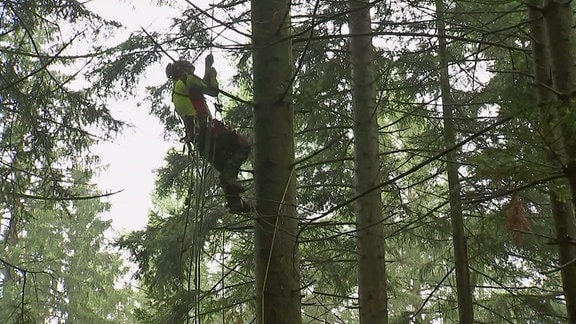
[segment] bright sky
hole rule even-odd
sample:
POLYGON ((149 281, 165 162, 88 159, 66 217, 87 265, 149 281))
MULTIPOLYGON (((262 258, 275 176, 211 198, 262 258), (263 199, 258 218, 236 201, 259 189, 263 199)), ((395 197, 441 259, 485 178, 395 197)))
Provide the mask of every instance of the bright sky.
MULTIPOLYGON (((112 226, 115 232, 123 233, 131 230, 143 228, 147 222, 148 211, 151 207, 151 194, 153 190, 154 180, 153 170, 161 166, 163 158, 169 148, 180 143, 169 143, 163 140, 163 127, 155 117, 148 115, 148 104, 136 105, 141 99, 135 98, 124 102, 112 102, 109 108, 114 117, 132 124, 134 128, 128 128, 111 143, 103 143, 95 148, 94 152, 101 156, 103 164, 109 165, 107 170, 100 174, 97 182, 101 191, 106 192, 124 190, 108 199, 111 204, 110 216, 113 221, 112 226)), ((171 19, 177 12, 172 8, 152 6, 146 1, 138 0, 136 6, 131 5, 126 1, 102 0, 87 2, 87 7, 105 18, 112 19, 120 22, 126 26, 125 32, 118 33, 112 42, 116 43, 127 38, 131 31, 136 31, 143 27, 150 31, 161 29, 169 24, 171 19)), ((163 69, 159 67, 157 71, 146 77, 150 84, 158 84, 166 80, 163 69)))
MULTIPOLYGON (((142 228, 146 225, 148 212, 151 207, 151 195, 155 181, 154 170, 161 166, 165 154, 171 146, 181 150, 181 144, 177 142, 166 142, 163 138, 163 127, 157 118, 148 114, 149 108, 147 102, 138 107, 138 102, 142 102, 141 97, 124 102, 113 102, 109 107, 113 116, 135 126, 128 129, 111 143, 101 143, 93 151, 100 156, 103 164, 109 165, 108 169, 100 174, 97 182, 102 192, 114 192, 123 189, 121 193, 111 196, 108 200, 111 204, 110 216, 113 221, 112 226, 115 232, 120 233, 142 228)), ((149 4, 153 1, 132 0, 92 0, 85 4, 89 9, 105 18, 121 22, 126 28, 123 32, 116 34, 114 39, 109 39, 112 45, 127 39, 131 32, 135 31, 139 32, 143 26, 148 31, 166 31, 172 19, 180 13, 179 9, 165 6, 161 7, 149 4)), ((158 85, 166 80, 164 66, 170 59, 166 59, 161 66, 155 67, 151 73, 144 78, 148 82, 140 85, 143 94, 145 85, 158 85)), ((226 86, 227 82, 221 82, 231 75, 229 65, 215 52, 216 60, 215 65, 219 73, 218 77, 222 85, 226 86)), ((207 9, 213 0, 195 0, 194 4, 207 9)), ((203 63, 202 66, 196 66, 198 72, 203 74, 203 63)), ((181 5, 188 6, 184 1, 180 1, 181 5)))

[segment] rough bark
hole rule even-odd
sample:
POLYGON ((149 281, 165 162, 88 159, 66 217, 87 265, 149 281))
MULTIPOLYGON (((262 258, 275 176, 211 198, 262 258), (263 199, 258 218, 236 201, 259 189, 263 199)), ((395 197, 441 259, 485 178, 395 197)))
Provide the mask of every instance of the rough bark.
POLYGON ((289 19, 290 13, 290 0, 252 0, 252 24, 254 96, 254 130, 255 142, 254 159, 256 206, 255 221, 256 289, 256 315, 257 323, 301 323, 301 302, 299 286, 297 245, 296 238, 298 221, 295 206, 294 142, 293 129, 293 111, 290 93, 293 66, 291 52, 289 19))
MULTIPOLYGON (((551 61, 545 19, 540 8, 544 8, 544 1, 534 0, 529 3, 528 10, 529 20, 531 24, 531 32, 534 66, 535 82, 537 86, 537 103, 540 111, 543 131, 546 136, 552 150, 548 155, 550 162, 559 166, 567 160, 563 151, 564 146, 562 136, 556 131, 558 122, 557 112, 553 104, 555 97, 554 93, 550 91, 554 86, 551 73, 551 61)), ((560 265, 568 264, 572 260, 576 260, 576 246, 564 240, 576 237, 576 223, 574 215, 574 210, 571 203, 562 198, 558 191, 568 189, 568 184, 566 180, 552 182, 549 186, 550 199, 558 244, 560 265)), ((571 323, 576 322, 576 269, 576 265, 562 266, 561 273, 563 290, 566 300, 567 312, 571 323)))
MULTIPOLYGON (((452 238, 454 253, 457 296, 460 323, 472 324, 474 321, 472 287, 470 281, 468 253, 467 252, 467 241, 464 224, 458 170, 459 166, 457 157, 458 151, 454 150, 446 154, 448 183, 449 191, 450 215, 452 226, 452 238)), ((444 128, 444 140, 446 149, 456 145, 456 135, 453 108, 454 110, 454 103, 451 92, 450 80, 448 68, 449 61, 446 43, 446 37, 444 17, 444 5, 443 0, 436 0, 436 22, 439 46, 438 53, 440 61, 440 82, 444 128)))
MULTIPOLYGON (((371 31, 371 23, 369 1, 365 0, 350 0, 349 5, 351 11, 349 17, 349 26, 352 36, 350 42, 352 70, 352 91, 354 123, 353 128, 354 134, 356 192, 359 196, 379 184, 380 180, 381 163, 378 156, 379 149, 376 94, 374 75, 373 50, 371 31)), ((387 302, 385 260, 385 246, 381 196, 380 190, 374 190, 356 201, 357 248, 358 258, 358 277, 359 311, 360 323, 387 323, 387 302)))

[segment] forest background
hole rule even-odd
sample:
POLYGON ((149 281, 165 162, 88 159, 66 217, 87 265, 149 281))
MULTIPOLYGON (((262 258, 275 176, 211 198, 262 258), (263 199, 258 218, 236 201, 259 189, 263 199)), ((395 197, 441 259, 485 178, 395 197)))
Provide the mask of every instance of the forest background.
MULTIPOLYGON (((81 323, 251 323, 531 323, 576 323, 576 156, 573 99, 576 89, 576 49, 571 1, 355 1, 226 0, 207 2, 157 0, 146 4, 168 9, 158 12, 162 26, 133 24, 124 37, 120 23, 99 15, 92 2, 9 0, 0 3, 0 197, 2 216, 0 234, 0 319, 8 323, 76 322, 81 323), (209 53, 216 55, 223 92, 213 106, 222 105, 214 114, 254 140, 253 155, 241 174, 245 198, 255 205, 249 214, 233 214, 227 211, 215 174, 206 162, 176 145, 146 146, 145 156, 165 158, 155 173, 154 190, 146 211, 125 210, 125 219, 148 219, 143 227, 110 240, 110 210, 122 194, 94 185, 106 159, 104 147, 131 131, 121 111, 144 110, 161 125, 167 142, 175 143, 183 129, 170 104, 170 82, 164 77, 163 66, 176 57, 200 62, 209 53)), ((132 175, 145 178, 136 157, 118 182, 132 175)))

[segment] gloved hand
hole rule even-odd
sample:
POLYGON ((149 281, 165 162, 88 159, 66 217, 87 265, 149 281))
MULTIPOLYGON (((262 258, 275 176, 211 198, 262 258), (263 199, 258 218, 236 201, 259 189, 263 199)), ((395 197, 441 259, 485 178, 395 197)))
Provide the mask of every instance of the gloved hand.
POLYGON ((214 58, 212 54, 208 54, 205 59, 205 65, 206 69, 211 68, 214 62, 214 58))
POLYGON ((215 68, 213 67, 207 67, 205 73, 205 78, 208 80, 215 80, 217 76, 217 72, 215 68))

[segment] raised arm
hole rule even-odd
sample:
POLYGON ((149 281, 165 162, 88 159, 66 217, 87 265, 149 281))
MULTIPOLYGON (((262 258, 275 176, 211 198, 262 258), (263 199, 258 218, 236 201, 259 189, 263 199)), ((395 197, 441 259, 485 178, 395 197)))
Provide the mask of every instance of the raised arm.
POLYGON ((216 79, 217 73, 213 66, 214 59, 210 53, 206 58, 205 63, 205 72, 203 80, 194 74, 194 68, 192 64, 186 61, 178 61, 173 64, 168 64, 166 71, 167 75, 172 78, 177 78, 184 77, 181 80, 185 81, 186 86, 190 98, 195 99, 201 98, 204 94, 212 96, 217 96, 219 92, 219 86, 216 79))
MULTIPOLYGON (((219 92, 218 83, 215 77, 209 78, 200 79, 200 78, 194 75, 188 75, 186 81, 186 85, 191 96, 192 97, 196 97, 192 94, 196 93, 200 93, 205 94, 211 96, 216 96, 219 92)), ((212 74, 216 75, 216 71, 214 69, 212 74)))
POLYGON ((219 86, 217 80, 217 73, 213 65, 214 59, 211 53, 205 59, 205 71, 203 79, 204 82, 207 86, 208 91, 204 93, 211 96, 216 96, 219 91, 219 86))

